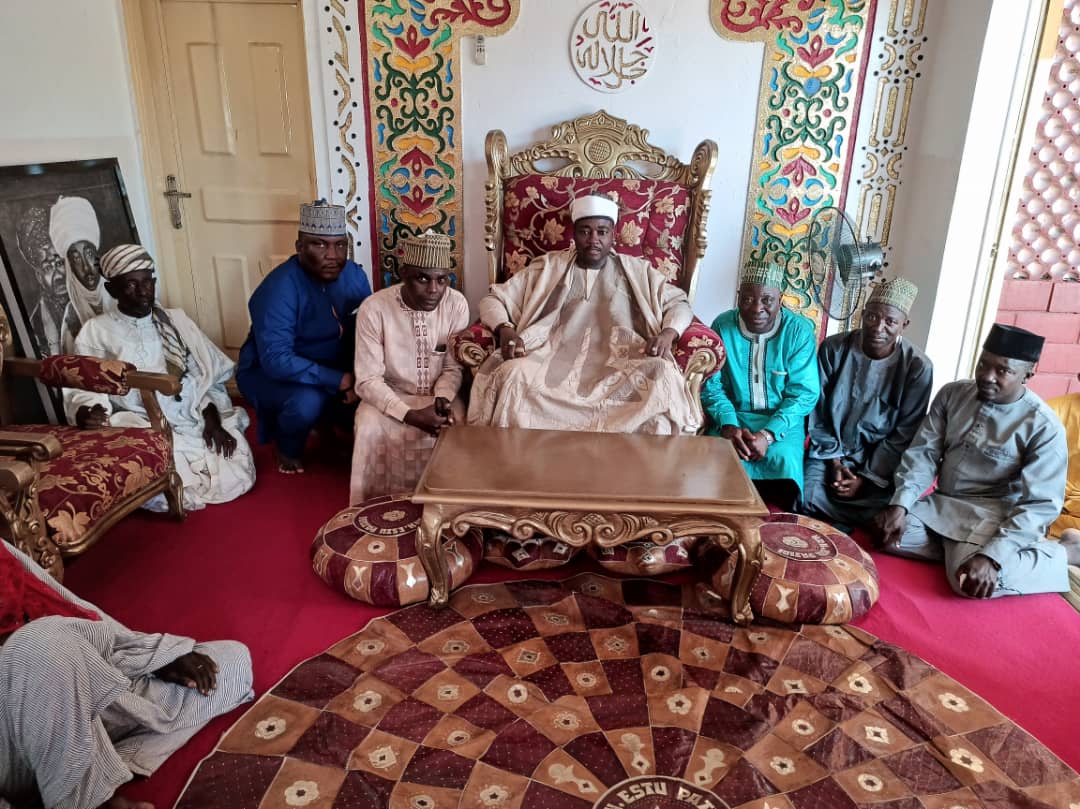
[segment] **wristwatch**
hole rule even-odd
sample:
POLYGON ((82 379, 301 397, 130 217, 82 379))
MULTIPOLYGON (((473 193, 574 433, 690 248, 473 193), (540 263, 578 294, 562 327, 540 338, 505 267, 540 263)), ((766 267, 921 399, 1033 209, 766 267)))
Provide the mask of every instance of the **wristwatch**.
POLYGON ((770 430, 764 429, 760 432, 762 432, 766 440, 768 446, 770 446, 774 444, 776 440, 770 430))

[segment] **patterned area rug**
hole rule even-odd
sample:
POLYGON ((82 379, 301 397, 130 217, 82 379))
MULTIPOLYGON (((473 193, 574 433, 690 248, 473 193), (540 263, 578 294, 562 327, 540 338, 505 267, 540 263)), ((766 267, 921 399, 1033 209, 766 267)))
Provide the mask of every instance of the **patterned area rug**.
POLYGON ((697 590, 654 582, 583 575, 561 582, 534 581, 466 586, 439 612, 420 604, 387 615, 293 670, 241 718, 200 765, 177 804, 182 809, 447 809, 454 807, 489 809, 804 809, 975 809, 979 807, 1080 807, 1080 775, 974 694, 911 654, 847 626, 734 626, 700 607, 697 590))

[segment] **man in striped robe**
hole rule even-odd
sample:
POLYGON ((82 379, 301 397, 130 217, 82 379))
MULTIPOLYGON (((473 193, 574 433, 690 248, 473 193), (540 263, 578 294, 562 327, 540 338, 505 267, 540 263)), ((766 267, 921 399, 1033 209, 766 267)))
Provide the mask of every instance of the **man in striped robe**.
POLYGON ((232 640, 203 643, 167 634, 146 634, 129 630, 54 581, 28 557, 0 541, 0 808, 43 805, 47 809, 152 809, 151 804, 132 802, 114 793, 135 775, 150 775, 173 753, 213 718, 253 698, 250 656, 245 646, 232 640))

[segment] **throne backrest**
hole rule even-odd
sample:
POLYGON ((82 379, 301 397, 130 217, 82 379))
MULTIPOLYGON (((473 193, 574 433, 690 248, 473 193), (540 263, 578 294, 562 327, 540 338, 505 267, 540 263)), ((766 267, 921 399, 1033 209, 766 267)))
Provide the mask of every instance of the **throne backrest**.
POLYGON ((687 164, 648 143, 648 131, 602 111, 553 126, 551 139, 510 155, 502 130, 489 131, 485 145, 489 176, 486 188, 485 246, 488 250, 490 282, 503 281, 538 255, 572 245, 573 236, 568 206, 576 197, 596 193, 611 197, 620 204, 620 220, 616 228, 615 250, 647 259, 692 298, 696 283, 696 271, 705 251, 711 177, 717 162, 718 146, 711 139, 701 142, 687 164))

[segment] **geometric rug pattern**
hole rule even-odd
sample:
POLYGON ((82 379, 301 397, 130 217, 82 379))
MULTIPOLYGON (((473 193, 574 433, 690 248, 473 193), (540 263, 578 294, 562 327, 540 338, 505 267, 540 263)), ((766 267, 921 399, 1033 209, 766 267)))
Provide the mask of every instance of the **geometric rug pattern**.
POLYGON ((916 657, 853 627, 767 624, 738 627, 725 620, 699 589, 647 580, 614 580, 588 573, 562 582, 532 581, 467 586, 453 593, 448 607, 439 611, 420 604, 389 614, 294 669, 245 713, 196 771, 176 806, 182 809, 383 809, 533 809, 737 809, 1063 807, 1080 806, 1080 776, 978 696, 916 657))

